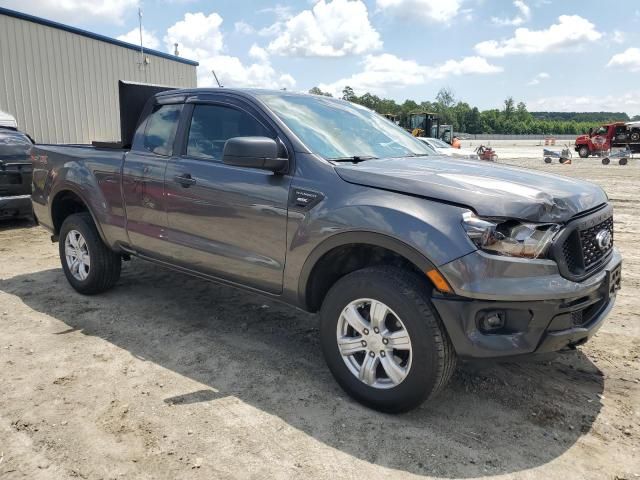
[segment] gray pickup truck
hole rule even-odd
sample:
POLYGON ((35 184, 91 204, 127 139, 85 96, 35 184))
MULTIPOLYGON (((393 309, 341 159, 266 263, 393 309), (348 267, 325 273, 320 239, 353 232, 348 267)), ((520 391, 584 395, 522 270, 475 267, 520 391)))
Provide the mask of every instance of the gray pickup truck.
POLYGON ((612 307, 621 277, 621 257, 613 244, 613 210, 603 189, 587 182, 506 166, 436 156, 421 142, 386 119, 363 107, 336 99, 281 91, 213 89, 157 91, 145 102, 138 119, 117 145, 71 146, 35 146, 33 205, 38 221, 53 233, 67 280, 81 294, 96 294, 116 285, 122 261, 134 256, 186 273, 260 293, 310 312, 320 312, 320 345, 335 380, 354 398, 378 410, 393 412, 411 409, 446 386, 458 359, 502 358, 552 352, 581 345, 599 328, 612 307))

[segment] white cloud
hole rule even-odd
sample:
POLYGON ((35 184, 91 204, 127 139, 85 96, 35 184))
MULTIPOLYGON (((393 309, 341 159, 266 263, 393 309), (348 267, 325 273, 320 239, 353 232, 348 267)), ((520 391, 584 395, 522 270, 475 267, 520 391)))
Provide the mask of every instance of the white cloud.
POLYGON ((202 57, 221 53, 223 49, 223 35, 220 29, 223 21, 222 17, 214 12, 207 16, 200 12, 196 13, 186 13, 183 20, 179 21, 167 29, 167 34, 164 39, 167 46, 172 52, 174 44, 178 43, 182 56, 187 58, 202 57))
POLYGON ((253 44, 250 49, 249 52, 249 56, 258 60, 264 62, 268 61, 269 57, 269 55, 267 51, 263 48, 255 44, 253 44))
POLYGON ((249 51, 249 56, 254 60, 248 64, 243 63, 238 57, 225 55, 224 37, 221 28, 223 21, 222 17, 215 12, 208 15, 200 13, 186 13, 184 18, 168 28, 167 33, 164 40, 168 51, 173 52, 174 43, 178 43, 181 56, 198 61, 200 64, 197 70, 198 86, 203 87, 216 85, 212 72, 214 69, 221 83, 228 87, 292 88, 295 84, 295 80, 288 74, 280 73, 275 70, 270 62, 268 53, 261 47, 253 45, 249 51))
MULTIPOLYGON (((379 9, 386 13, 408 19, 417 19, 432 23, 448 23, 456 17, 461 5, 461 0, 377 0, 376 4, 379 9)), ((471 12, 467 10, 467 16, 471 12)))
POLYGON ((607 67, 617 67, 624 68, 632 72, 640 72, 640 48, 632 47, 621 53, 614 55, 610 60, 607 65, 607 67))
POLYGON ((198 72, 198 87, 216 86, 211 70, 215 70, 216 74, 223 85, 230 88, 239 87, 282 88, 292 88, 295 84, 295 80, 291 75, 278 73, 268 61, 259 61, 246 65, 238 57, 223 55, 208 57, 200 60, 201 67, 198 72))
POLYGON ((249 35, 255 33, 255 29, 245 21, 239 21, 234 24, 234 31, 237 33, 245 35, 249 35))
POLYGON ((126 13, 137 14, 138 0, 4 0, 1 6, 64 23, 108 23, 122 25, 126 13))
POLYGON ((282 22, 277 22, 267 29, 262 31, 263 34, 274 34, 278 36, 269 43, 267 49, 273 54, 291 56, 305 56, 338 57, 354 54, 362 54, 382 47, 382 43, 379 33, 374 29, 369 21, 367 7, 361 0, 319 0, 311 10, 305 10, 282 22))
POLYGON ((618 30, 614 30, 611 36, 613 42, 616 43, 621 44, 625 42, 626 38, 626 34, 623 32, 618 30))
POLYGON ((610 95, 560 96, 545 97, 527 101, 526 103, 529 111, 543 111, 588 112, 610 111, 625 112, 630 115, 634 115, 640 113, 640 90, 610 95))
POLYGON ((531 14, 530 7, 522 0, 515 0, 513 3, 519 12, 515 17, 511 18, 506 18, 492 17, 492 23, 503 26, 519 26, 526 22, 530 20, 531 14))
POLYGON ((541 82, 550 78, 550 74, 549 74, 545 72, 540 72, 529 82, 526 85, 533 86, 540 84, 541 82))
POLYGON ((382 94, 390 89, 415 85, 420 85, 432 80, 442 79, 451 76, 456 76, 470 74, 489 74, 501 72, 502 68, 488 63, 486 59, 479 57, 466 57, 460 60, 451 60, 436 66, 427 66, 421 65, 413 60, 402 59, 389 53, 378 55, 369 55, 365 57, 362 71, 345 78, 340 79, 329 84, 320 84, 319 88, 324 91, 328 91, 335 95, 339 95, 345 85, 351 86, 358 95, 366 92, 382 94))
MULTIPOLYGON (((143 46, 150 49, 158 49, 160 46, 160 40, 156 36, 154 32, 150 32, 143 28, 142 32, 143 46)), ((140 32, 138 28, 133 29, 125 34, 118 36, 117 39, 122 41, 136 45, 140 45, 140 32)))
POLYGON ((558 18, 558 22, 543 30, 531 30, 527 28, 517 28, 513 37, 505 40, 491 40, 482 42, 475 45, 475 51, 480 55, 488 57, 502 57, 515 54, 532 54, 561 51, 599 40, 603 35, 595 29, 595 25, 586 19, 577 15, 563 15, 558 18))

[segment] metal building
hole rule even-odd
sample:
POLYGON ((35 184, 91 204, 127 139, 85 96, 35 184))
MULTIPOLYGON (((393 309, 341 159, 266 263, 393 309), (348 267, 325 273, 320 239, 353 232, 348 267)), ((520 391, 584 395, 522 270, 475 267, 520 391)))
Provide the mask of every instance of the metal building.
POLYGON ((17 120, 19 129, 29 133, 38 143, 89 143, 94 140, 109 141, 118 140, 120 136, 119 122, 118 81, 122 80, 180 87, 196 87, 196 62, 157 51, 144 49, 144 56, 141 55, 140 47, 104 36, 0 7, 0 110, 13 115, 17 120))

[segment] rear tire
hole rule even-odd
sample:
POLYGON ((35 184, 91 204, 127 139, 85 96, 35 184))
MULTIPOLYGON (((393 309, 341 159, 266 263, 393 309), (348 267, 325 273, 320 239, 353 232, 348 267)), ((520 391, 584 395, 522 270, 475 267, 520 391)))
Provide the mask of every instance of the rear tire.
POLYGON ((548 164, 552 163, 552 161, 551 157, 545 157, 544 160, 544 162, 548 164))
POLYGON ((71 215, 65 219, 60 230, 59 241, 59 252, 63 270, 67 279, 73 288, 80 293, 87 295, 101 293, 111 288, 118 281, 121 270, 121 256, 108 248, 101 239, 91 216, 87 211, 71 215))
POLYGON ((628 164, 628 159, 626 158, 621 158, 619 161, 619 165, 623 166, 628 164))
MULTIPOLYGON (((394 413, 410 410, 436 394, 447 384, 455 368, 456 356, 449 338, 430 300, 429 285, 415 274, 393 267, 373 267, 356 271, 347 275, 336 282, 325 297, 321 310, 320 338, 324 357, 335 379, 346 392, 361 403, 377 410, 394 413), (348 307, 362 313, 355 318, 365 321, 362 325, 369 327, 358 331, 354 329, 348 330, 348 336, 338 337, 347 317, 348 307), (388 308, 388 314, 384 314, 380 329, 374 333, 376 322, 370 317, 374 303, 388 308), (400 333, 408 337, 408 350, 405 342, 396 350, 385 336, 400 333), (373 362, 372 376, 361 380, 353 370, 364 370, 367 361, 373 362), (338 344, 338 338, 350 340, 351 349, 360 351, 343 355, 338 344), (397 365, 403 369, 403 374, 398 374, 394 370, 397 365), (366 302, 370 302, 368 312, 366 302), (402 328, 396 330, 394 325, 402 328)), ((351 328, 351 320, 347 328, 351 328)))
POLYGON ((581 146, 578 151, 579 157, 582 158, 588 158, 590 154, 589 148, 586 146, 581 146))
POLYGON ((630 135, 630 139, 632 142, 636 142, 640 141, 640 131, 635 130, 633 131, 632 131, 630 135))

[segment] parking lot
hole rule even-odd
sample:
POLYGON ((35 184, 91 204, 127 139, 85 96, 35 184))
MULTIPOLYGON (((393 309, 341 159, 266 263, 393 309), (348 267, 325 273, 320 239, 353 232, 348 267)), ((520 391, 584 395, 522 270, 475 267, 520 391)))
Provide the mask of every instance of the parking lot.
POLYGON ((605 187, 615 208, 615 241, 624 256, 623 286, 612 314, 591 343, 551 361, 514 364, 461 365, 448 389, 430 403, 404 415, 386 415, 364 408, 346 396, 332 378, 321 357, 316 318, 255 295, 195 279, 137 260, 125 263, 119 285, 107 294, 88 298, 75 293, 63 277, 56 247, 45 230, 26 222, 5 223, 0 228, 0 367, 0 477, 9 479, 224 478, 411 478, 628 479, 640 477, 640 272, 639 160, 624 166, 601 166, 599 159, 575 159, 572 165, 545 165, 538 145, 491 142, 503 162, 591 180, 605 187))

